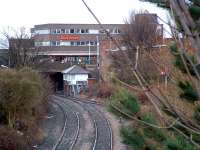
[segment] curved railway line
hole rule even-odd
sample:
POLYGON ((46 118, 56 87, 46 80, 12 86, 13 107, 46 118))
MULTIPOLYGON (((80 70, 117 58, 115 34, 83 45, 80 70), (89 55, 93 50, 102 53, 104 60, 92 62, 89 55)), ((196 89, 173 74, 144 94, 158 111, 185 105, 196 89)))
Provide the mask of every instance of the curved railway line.
POLYGON ((62 139, 66 128, 67 120, 67 115, 63 108, 62 108, 60 104, 54 101, 51 102, 54 103, 60 108, 60 110, 63 112, 64 116, 64 121, 65 119, 64 123, 61 134, 56 142, 53 147, 52 150, 56 150, 62 139))
POLYGON ((48 116, 45 117, 45 124, 44 123, 44 121, 42 125, 44 130, 44 135, 47 135, 42 143, 39 144, 41 145, 36 145, 34 148, 36 149, 47 150, 51 149, 56 146, 59 138, 60 140, 60 135, 64 128, 64 127, 66 120, 66 115, 64 110, 58 103, 51 101, 49 107, 49 112, 48 116), (44 129, 44 124, 45 126, 45 128, 44 129))
POLYGON ((59 138, 56 143, 52 149, 53 150, 58 150, 62 149, 72 150, 77 140, 79 134, 80 126, 80 121, 78 113, 73 112, 70 107, 68 107, 65 103, 59 104, 58 101, 54 100, 53 102, 58 104, 63 111, 64 111, 65 115, 65 123, 63 127, 62 132, 59 138))
POLYGON ((110 124, 106 117, 104 115, 96 106, 97 105, 96 102, 92 101, 93 102, 86 100, 80 100, 76 98, 70 98, 68 97, 67 99, 72 101, 82 106, 88 112, 91 117, 91 119, 93 123, 95 130, 95 137, 93 141, 93 143, 92 150, 112 150, 112 138, 113 140, 112 133, 112 129, 110 124))
POLYGON ((95 108, 89 107, 91 106, 85 106, 88 108, 86 108, 89 112, 93 120, 95 128, 95 138, 92 150, 112 150, 112 130, 108 121, 105 117, 100 111, 95 108))
MULTIPOLYGON (((98 105, 95 104, 95 102, 87 101, 88 100, 83 101, 78 99, 72 98, 66 98, 59 96, 53 96, 53 98, 52 103, 53 103, 58 106, 60 110, 59 112, 63 114, 63 120, 61 125, 60 125, 62 129, 59 136, 57 135, 57 139, 56 141, 50 149, 48 145, 47 149, 56 150, 77 150, 82 149, 78 146, 82 146, 81 144, 85 142, 85 138, 81 139, 80 130, 81 130, 86 133, 82 135, 89 134, 89 138, 87 142, 91 145, 83 150, 112 150, 112 129, 109 122, 103 113, 100 109, 98 105), (92 129, 90 133, 89 132, 84 130, 86 125, 89 125, 85 121, 83 115, 85 113, 87 113, 90 121, 91 127, 93 126, 94 131, 92 129), (81 109, 78 108, 80 107, 81 109)), ((53 144, 49 142, 51 145, 53 144)), ((50 136, 52 135, 51 133, 50 136)))

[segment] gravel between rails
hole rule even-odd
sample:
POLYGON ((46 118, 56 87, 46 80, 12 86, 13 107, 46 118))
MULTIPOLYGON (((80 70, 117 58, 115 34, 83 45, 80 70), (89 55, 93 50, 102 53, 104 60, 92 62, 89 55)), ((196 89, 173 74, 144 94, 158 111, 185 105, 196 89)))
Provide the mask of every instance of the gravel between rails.
POLYGON ((99 105, 98 107, 95 103, 77 101, 70 99, 57 96, 52 96, 53 102, 53 107, 56 107, 56 109, 52 109, 53 113, 56 110, 54 118, 49 119, 51 123, 47 121, 48 135, 45 140, 44 144, 40 145, 39 149, 42 150, 112 150, 112 129, 109 122, 102 112, 99 105))
POLYGON ((109 122, 102 112, 97 108, 95 103, 91 103, 88 101, 82 102, 77 99, 64 98, 66 102, 67 101, 71 101, 75 103, 77 103, 83 107, 83 108, 89 112, 89 116, 90 115, 94 125, 95 131, 95 135, 93 141, 93 145, 91 149, 94 150, 112 150, 112 129, 109 122))
POLYGON ((62 105, 67 105, 67 107, 68 107, 74 111, 76 111, 80 118, 80 132, 76 140, 77 140, 73 147, 73 150, 91 150, 93 139, 95 138, 94 131, 95 131, 92 123, 91 118, 88 112, 79 104, 72 102, 74 101, 63 99, 65 98, 54 96, 54 99, 56 99, 62 103, 62 105))
POLYGON ((93 146, 92 150, 112 150, 112 130, 107 120, 101 112, 94 106, 93 107, 87 104, 86 108, 90 113, 95 123, 96 129, 96 137, 95 142, 93 146))
POLYGON ((43 143, 39 144, 37 149, 44 150, 48 150, 52 149, 52 148, 56 143, 57 139, 59 138, 63 128, 65 119, 65 115, 62 109, 56 104, 52 102, 51 102, 49 106, 50 110, 48 116, 46 116, 46 117, 43 123, 42 122, 42 127, 45 135, 45 139, 44 139, 43 143))
POLYGON ((54 99, 55 102, 56 100, 58 104, 59 103, 63 110, 65 110, 66 116, 67 116, 67 120, 60 138, 59 137, 58 144, 51 150, 72 150, 74 145, 75 144, 78 137, 80 126, 80 121, 78 113, 74 112, 71 107, 65 104, 65 103, 54 99))

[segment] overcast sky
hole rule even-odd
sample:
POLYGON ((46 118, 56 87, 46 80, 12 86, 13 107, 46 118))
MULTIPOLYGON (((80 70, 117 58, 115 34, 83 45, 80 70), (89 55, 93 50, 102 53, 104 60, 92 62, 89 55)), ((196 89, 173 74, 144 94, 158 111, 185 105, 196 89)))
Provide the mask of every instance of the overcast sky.
MULTIPOLYGON (((27 28, 33 27, 35 24, 56 23, 96 23, 96 22, 87 10, 81 1, 82 0, 1 0, 0 11, 0 27, 1 29, 9 26, 17 28, 23 26, 27 28)), ((167 21, 168 15, 166 11, 160 8, 157 8, 156 5, 138 1, 140 0, 85 0, 95 13, 102 23, 123 23, 123 20, 128 17, 128 16, 132 10, 138 11, 141 10, 147 10, 152 13, 156 13, 162 18, 167 21)))

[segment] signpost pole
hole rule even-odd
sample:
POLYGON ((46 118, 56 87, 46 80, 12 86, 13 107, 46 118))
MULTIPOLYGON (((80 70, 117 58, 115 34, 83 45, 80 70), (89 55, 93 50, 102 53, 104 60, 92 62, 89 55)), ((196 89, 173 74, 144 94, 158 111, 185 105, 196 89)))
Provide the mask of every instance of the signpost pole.
POLYGON ((89 64, 91 64, 91 53, 90 50, 91 52, 90 42, 89 43, 89 64))
POLYGON ((100 37, 96 36, 97 44, 97 64, 98 78, 98 82, 100 78, 100 55, 99 42, 99 38, 100 37))

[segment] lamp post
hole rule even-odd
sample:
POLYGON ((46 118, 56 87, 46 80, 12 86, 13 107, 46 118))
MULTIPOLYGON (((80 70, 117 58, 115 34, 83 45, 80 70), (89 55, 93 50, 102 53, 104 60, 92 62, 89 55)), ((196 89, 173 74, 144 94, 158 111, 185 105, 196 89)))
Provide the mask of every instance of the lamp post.
POLYGON ((96 38, 97 42, 97 76, 99 82, 100 76, 100 55, 99 42, 99 38, 97 34, 96 38))
POLYGON ((99 43, 99 38, 100 37, 96 36, 97 44, 97 67, 99 71, 99 66, 100 62, 99 58, 100 60, 99 54, 100 56, 99 43))
POLYGON ((89 43, 89 64, 91 64, 91 49, 90 40, 89 43))

